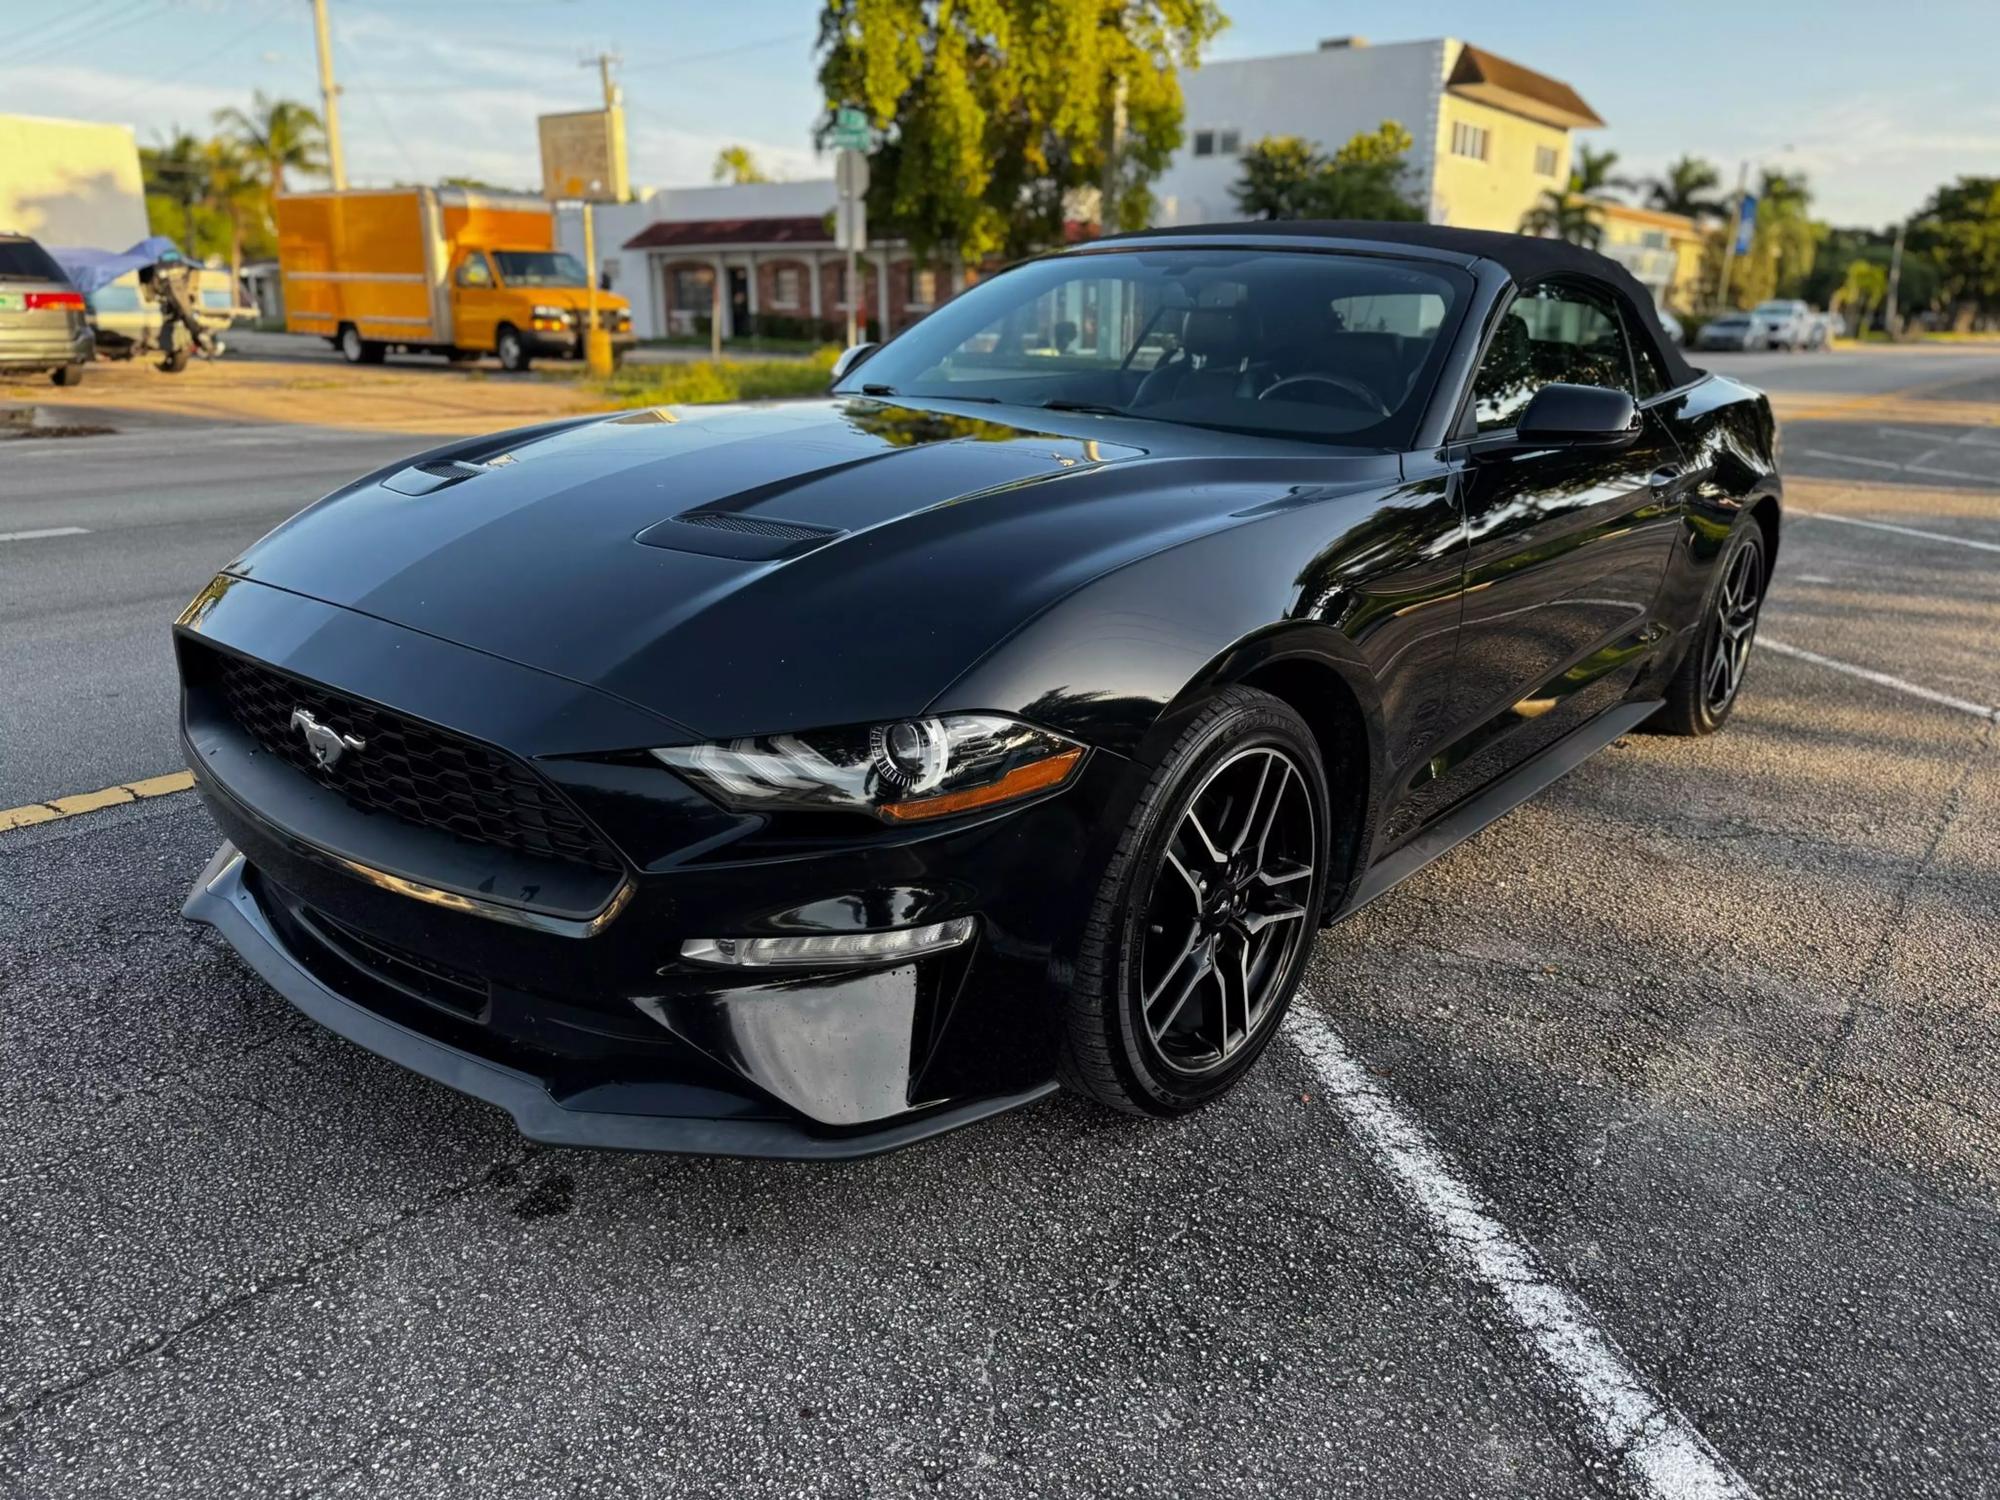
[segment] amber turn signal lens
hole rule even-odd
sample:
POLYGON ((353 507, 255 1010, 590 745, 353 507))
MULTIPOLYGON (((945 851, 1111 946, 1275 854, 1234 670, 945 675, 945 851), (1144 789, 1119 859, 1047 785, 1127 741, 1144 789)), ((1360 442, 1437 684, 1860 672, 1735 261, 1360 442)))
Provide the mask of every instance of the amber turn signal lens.
POLYGON ((911 821, 954 814, 1017 798, 1058 785, 1067 779, 1083 755, 1082 748, 1068 750, 1011 771, 997 781, 985 786, 913 801, 882 805, 880 816, 893 821, 911 821))

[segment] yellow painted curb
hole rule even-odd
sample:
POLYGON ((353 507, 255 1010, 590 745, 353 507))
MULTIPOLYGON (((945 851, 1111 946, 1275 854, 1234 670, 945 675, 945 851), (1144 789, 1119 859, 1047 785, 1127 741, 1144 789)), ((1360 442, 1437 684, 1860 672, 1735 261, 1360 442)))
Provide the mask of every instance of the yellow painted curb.
POLYGON ((191 773, 183 771, 122 784, 96 791, 77 794, 0 811, 0 831, 36 825, 131 802, 190 790, 193 785, 191 773))

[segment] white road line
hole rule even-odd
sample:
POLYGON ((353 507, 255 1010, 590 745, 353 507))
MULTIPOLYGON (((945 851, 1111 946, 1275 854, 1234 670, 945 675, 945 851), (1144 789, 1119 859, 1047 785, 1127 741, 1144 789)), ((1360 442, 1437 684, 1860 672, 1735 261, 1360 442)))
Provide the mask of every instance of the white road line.
POLYGON ((1425 1225, 1442 1256, 1495 1297, 1527 1347, 1582 1413, 1593 1443, 1647 1500, 1755 1500, 1755 1492, 1680 1411, 1657 1392, 1585 1305, 1542 1267, 1530 1248, 1507 1229, 1480 1196, 1457 1175, 1451 1162, 1424 1128, 1374 1082, 1340 1036, 1317 1015, 1295 1004, 1285 1023, 1286 1033, 1320 1079, 1353 1136, 1425 1225))
POLYGON ((2000 709, 1959 698, 1883 673, 1824 656, 1760 634, 1756 642, 1758 648, 1771 651, 1885 687, 1983 719, 2000 721, 2000 709))
POLYGON ((0 533, 0 542, 9 542, 88 534, 88 528, 69 526, 4 533, 0 533))
POLYGON ((2000 553, 2000 544, 1948 534, 1897 525, 1793 508, 1787 508, 1786 519, 1797 518, 1816 520, 1883 531, 1933 541, 1948 543, 1984 551, 2000 553))
POLYGON ((1893 462, 1821 450, 1801 449, 1800 452, 1805 456, 1901 472, 1903 465, 1893 462))
POLYGON ((1975 472, 1929 466, 1915 462, 1903 466, 1905 472, 1935 476, 1959 478, 1992 483, 2000 483, 2000 473, 1992 472, 1975 472))

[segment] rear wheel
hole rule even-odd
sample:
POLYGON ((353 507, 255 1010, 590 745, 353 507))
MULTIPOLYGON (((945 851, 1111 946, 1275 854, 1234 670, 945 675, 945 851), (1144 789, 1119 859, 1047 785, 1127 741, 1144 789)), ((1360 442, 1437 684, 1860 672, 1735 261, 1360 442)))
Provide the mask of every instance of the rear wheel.
POLYGON ((364 364, 380 364, 384 359, 387 350, 383 344, 362 338, 357 328, 350 324, 342 328, 337 339, 337 346, 346 362, 357 365, 364 364))
POLYGON ((502 369, 511 372, 522 372, 530 367, 532 357, 518 331, 510 325, 503 325, 498 331, 496 339, 496 352, 502 369))
POLYGON ((1762 531, 1755 521, 1747 521, 1727 548, 1718 571, 1718 581, 1690 651, 1669 687, 1663 706, 1645 726, 1657 732, 1695 736, 1713 733, 1725 724, 1739 695, 1754 642, 1759 613, 1768 583, 1768 555, 1762 531))
POLYGON ((1115 1108, 1164 1117, 1194 1110, 1232 1087, 1266 1047, 1300 982, 1324 897, 1328 846, 1328 795, 1317 746, 1307 726, 1286 703, 1260 691, 1233 687, 1202 703, 1155 765, 1098 885, 1068 1002, 1061 1075, 1066 1083, 1115 1108))
POLYGON ((81 384, 85 377, 85 366, 81 363, 75 363, 58 367, 50 372, 50 377, 53 384, 60 387, 73 387, 81 384))

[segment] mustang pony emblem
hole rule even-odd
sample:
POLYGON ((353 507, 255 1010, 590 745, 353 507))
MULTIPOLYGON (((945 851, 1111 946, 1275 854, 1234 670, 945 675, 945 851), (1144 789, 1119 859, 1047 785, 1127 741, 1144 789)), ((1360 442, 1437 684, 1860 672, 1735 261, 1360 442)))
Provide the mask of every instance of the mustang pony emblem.
POLYGON ((359 752, 365 748, 365 741, 357 737, 345 734, 316 720, 310 712, 302 708, 295 708, 290 721, 291 728, 303 731, 308 746, 317 765, 324 770, 332 770, 348 751, 359 752))

